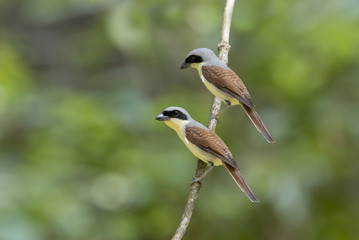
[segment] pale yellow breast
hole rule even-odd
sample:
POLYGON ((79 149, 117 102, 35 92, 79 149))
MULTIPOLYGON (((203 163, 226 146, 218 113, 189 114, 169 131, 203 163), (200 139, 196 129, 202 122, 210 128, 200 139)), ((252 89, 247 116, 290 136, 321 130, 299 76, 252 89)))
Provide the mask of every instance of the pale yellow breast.
POLYGON ((204 151, 195 145, 185 140, 183 141, 189 150, 198 158, 207 163, 210 161, 211 162, 215 165, 213 166, 218 166, 223 164, 222 160, 221 160, 217 158, 211 154, 204 151))
POLYGON ((201 67, 197 68, 199 75, 202 81, 207 88, 213 95, 217 97, 222 101, 224 102, 228 101, 232 104, 230 105, 238 105, 240 104, 238 100, 232 96, 225 92, 219 89, 211 83, 206 80, 202 73, 201 67))
POLYGON ((184 121, 170 120, 172 121, 165 121, 166 125, 170 127, 175 130, 179 137, 190 151, 198 158, 207 163, 210 161, 216 166, 222 165, 223 164, 221 160, 217 158, 213 155, 204 151, 195 145, 188 141, 189 140, 185 138, 185 132, 184 130, 185 124, 181 123, 184 121))

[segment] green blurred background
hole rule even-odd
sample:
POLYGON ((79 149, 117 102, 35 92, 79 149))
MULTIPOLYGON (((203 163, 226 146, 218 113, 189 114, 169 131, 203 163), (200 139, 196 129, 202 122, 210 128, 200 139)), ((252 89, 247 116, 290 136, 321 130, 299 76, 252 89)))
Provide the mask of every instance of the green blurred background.
MULTIPOLYGON (((195 70, 179 70, 180 65, 189 51, 199 47, 208 47, 216 51, 219 42, 224 1, 206 0, 149 1, 79 0, 50 1, 46 0, 0 0, 0 240, 78 239, 99 240, 148 240, 169 239, 179 222, 189 190, 189 184, 195 172, 196 161, 171 129, 153 119, 165 108, 172 105, 185 107, 198 122, 207 123, 212 97, 201 82, 195 70)), ((213 240, 218 239, 299 239, 324 239, 335 240, 358 239, 359 201, 359 5, 357 0, 278 0, 266 1, 240 0, 235 5, 231 31, 229 65, 244 80, 264 121, 276 139, 277 144, 267 144, 239 107, 233 107, 220 117, 221 122, 216 131, 229 146, 247 180, 260 200, 260 204, 251 204, 222 167, 216 168, 205 180, 185 239, 213 240)))

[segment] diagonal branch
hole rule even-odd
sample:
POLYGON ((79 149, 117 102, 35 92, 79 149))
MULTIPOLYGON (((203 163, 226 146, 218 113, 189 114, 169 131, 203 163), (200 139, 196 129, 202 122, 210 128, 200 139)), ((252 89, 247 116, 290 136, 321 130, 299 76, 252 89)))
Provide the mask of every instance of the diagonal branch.
MULTIPOLYGON (((233 9, 235 0, 227 0, 225 6, 223 16, 223 20, 221 37, 221 41, 218 46, 218 51, 219 57, 223 62, 227 64, 228 60, 228 53, 230 48, 229 41, 229 35, 233 9)), ((182 216, 181 221, 172 239, 173 240, 181 240, 183 237, 190 222, 194 208, 194 205, 201 187, 201 184, 198 182, 191 184, 191 188, 184 211, 182 216)), ((217 117, 220 110, 221 104, 221 100, 214 96, 211 109, 211 116, 215 116, 217 117)), ((200 160, 198 160, 196 172, 195 176, 198 177, 202 175, 206 168, 207 164, 200 160)), ((209 118, 208 127, 210 130, 214 131, 217 123, 217 118, 209 118)))

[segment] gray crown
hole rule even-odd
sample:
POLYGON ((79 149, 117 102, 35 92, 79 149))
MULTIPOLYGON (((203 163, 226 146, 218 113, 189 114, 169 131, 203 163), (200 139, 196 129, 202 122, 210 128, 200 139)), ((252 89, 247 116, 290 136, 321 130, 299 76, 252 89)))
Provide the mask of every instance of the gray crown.
POLYGON ((198 122, 194 120, 186 110, 180 107, 174 106, 170 106, 172 107, 169 107, 163 110, 164 111, 172 111, 177 110, 185 114, 187 117, 189 121, 186 125, 186 126, 190 127, 194 126, 203 128, 208 129, 205 126, 198 122))
POLYGON ((222 62, 211 49, 205 48, 200 48, 196 49, 187 54, 186 58, 192 55, 199 56, 203 59, 204 65, 208 65, 208 66, 212 65, 219 66, 224 68, 228 68, 227 65, 222 62))

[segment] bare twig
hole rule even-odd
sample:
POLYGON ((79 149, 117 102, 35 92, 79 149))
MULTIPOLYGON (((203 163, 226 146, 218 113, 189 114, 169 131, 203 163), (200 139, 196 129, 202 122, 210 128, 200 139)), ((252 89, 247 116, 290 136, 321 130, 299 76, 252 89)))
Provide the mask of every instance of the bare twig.
MULTIPOLYGON (((218 47, 218 53, 219 57, 223 62, 227 64, 228 60, 228 53, 230 48, 229 41, 229 35, 233 9, 235 0, 227 0, 225 6, 223 17, 222 31, 221 36, 221 41, 218 47)), ((182 216, 181 221, 172 239, 173 240, 181 240, 183 237, 189 224, 194 209, 194 205, 198 195, 201 185, 199 182, 196 182, 191 185, 191 188, 184 211, 182 216)), ((214 96, 211 109, 211 116, 215 116, 217 117, 220 110, 221 104, 221 100, 214 96)), ((195 176, 198 177, 202 175, 206 168, 207 164, 200 160, 198 160, 196 172, 195 176)), ((217 122, 217 118, 209 118, 208 124, 208 128, 214 132, 217 122)))

